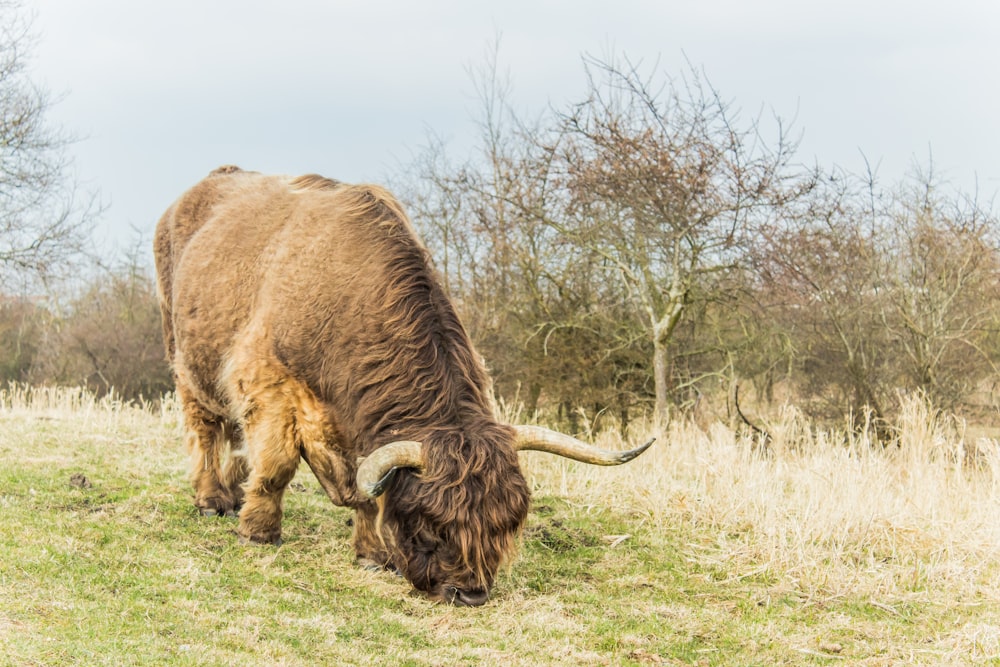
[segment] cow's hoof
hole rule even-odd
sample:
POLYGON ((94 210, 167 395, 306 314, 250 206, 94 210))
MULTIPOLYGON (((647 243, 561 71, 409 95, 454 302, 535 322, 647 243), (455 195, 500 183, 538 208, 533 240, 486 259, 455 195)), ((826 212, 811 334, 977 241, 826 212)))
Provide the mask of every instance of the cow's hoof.
POLYGON ((234 518, 238 517, 237 511, 233 509, 228 509, 223 511, 213 508, 199 508, 200 515, 204 517, 214 517, 221 516, 227 518, 234 518))
POLYGON ((211 498, 203 501, 195 502, 201 516, 208 517, 212 517, 223 516, 229 518, 238 516, 239 506, 230 500, 218 498, 211 498))
POLYGON ((245 535, 241 532, 237 532, 239 543, 243 545, 268 545, 281 546, 282 542, 280 533, 269 533, 263 534, 245 535))
POLYGON ((386 569, 384 566, 368 558, 358 558, 357 563, 363 570, 370 572, 381 572, 386 569))
POLYGON ((366 571, 373 572, 388 572, 398 577, 402 577, 402 573, 390 563, 382 564, 369 558, 363 557, 359 557, 356 562, 362 568, 366 571))

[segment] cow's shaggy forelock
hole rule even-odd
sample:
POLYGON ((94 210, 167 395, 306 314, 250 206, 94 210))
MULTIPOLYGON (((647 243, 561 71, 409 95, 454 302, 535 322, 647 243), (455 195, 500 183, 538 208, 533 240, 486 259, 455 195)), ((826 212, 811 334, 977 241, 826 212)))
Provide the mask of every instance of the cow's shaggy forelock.
POLYGON ((425 441, 426 470, 421 474, 401 474, 387 493, 388 498, 382 506, 383 528, 393 545, 392 563, 417 587, 439 597, 448 589, 489 591, 500 567, 515 556, 519 534, 528 510, 529 490, 518 466, 513 446, 513 432, 507 427, 488 423, 477 429, 436 433, 425 441))

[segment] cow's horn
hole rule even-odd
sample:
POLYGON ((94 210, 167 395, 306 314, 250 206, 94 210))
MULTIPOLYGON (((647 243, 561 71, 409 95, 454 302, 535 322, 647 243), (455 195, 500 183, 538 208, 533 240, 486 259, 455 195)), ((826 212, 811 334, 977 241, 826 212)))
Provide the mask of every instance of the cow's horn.
POLYGON ((609 466, 623 464, 637 457, 652 445, 654 438, 637 448, 624 451, 612 451, 599 448, 567 435, 538 426, 520 425, 514 427, 517 432, 515 448, 519 450, 530 450, 547 452, 589 464, 609 466))
POLYGON ((398 469, 407 468, 423 469, 422 448, 421 443, 416 441, 397 441, 385 445, 377 449, 360 463, 356 476, 357 487, 366 495, 371 498, 377 497, 383 493, 398 469))

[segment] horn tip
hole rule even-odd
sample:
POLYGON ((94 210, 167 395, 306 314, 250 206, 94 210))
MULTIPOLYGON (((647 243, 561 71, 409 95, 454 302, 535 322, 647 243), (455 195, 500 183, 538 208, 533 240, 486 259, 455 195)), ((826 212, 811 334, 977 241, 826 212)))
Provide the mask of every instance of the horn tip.
POLYGON ((642 445, 634 449, 623 452, 619 455, 619 463, 626 463, 636 458, 644 452, 655 442, 656 438, 654 437, 642 445))

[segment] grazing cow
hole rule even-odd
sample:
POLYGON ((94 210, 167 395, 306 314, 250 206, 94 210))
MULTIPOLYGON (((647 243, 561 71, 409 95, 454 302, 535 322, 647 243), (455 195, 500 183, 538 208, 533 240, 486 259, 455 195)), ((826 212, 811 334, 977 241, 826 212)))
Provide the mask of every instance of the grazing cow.
POLYGON ((352 542, 361 565, 397 570, 432 598, 459 605, 485 603, 499 565, 512 555, 528 509, 529 489, 518 467, 518 449, 543 450, 594 464, 615 465, 632 459, 651 444, 626 452, 608 452, 546 429, 498 423, 493 409, 490 380, 398 201, 378 186, 344 184, 317 176, 269 176, 224 166, 187 191, 166 211, 156 227, 155 250, 165 342, 183 407, 196 505, 204 515, 239 515, 238 535, 244 542, 280 544, 283 493, 304 459, 333 503, 356 509, 352 542))

